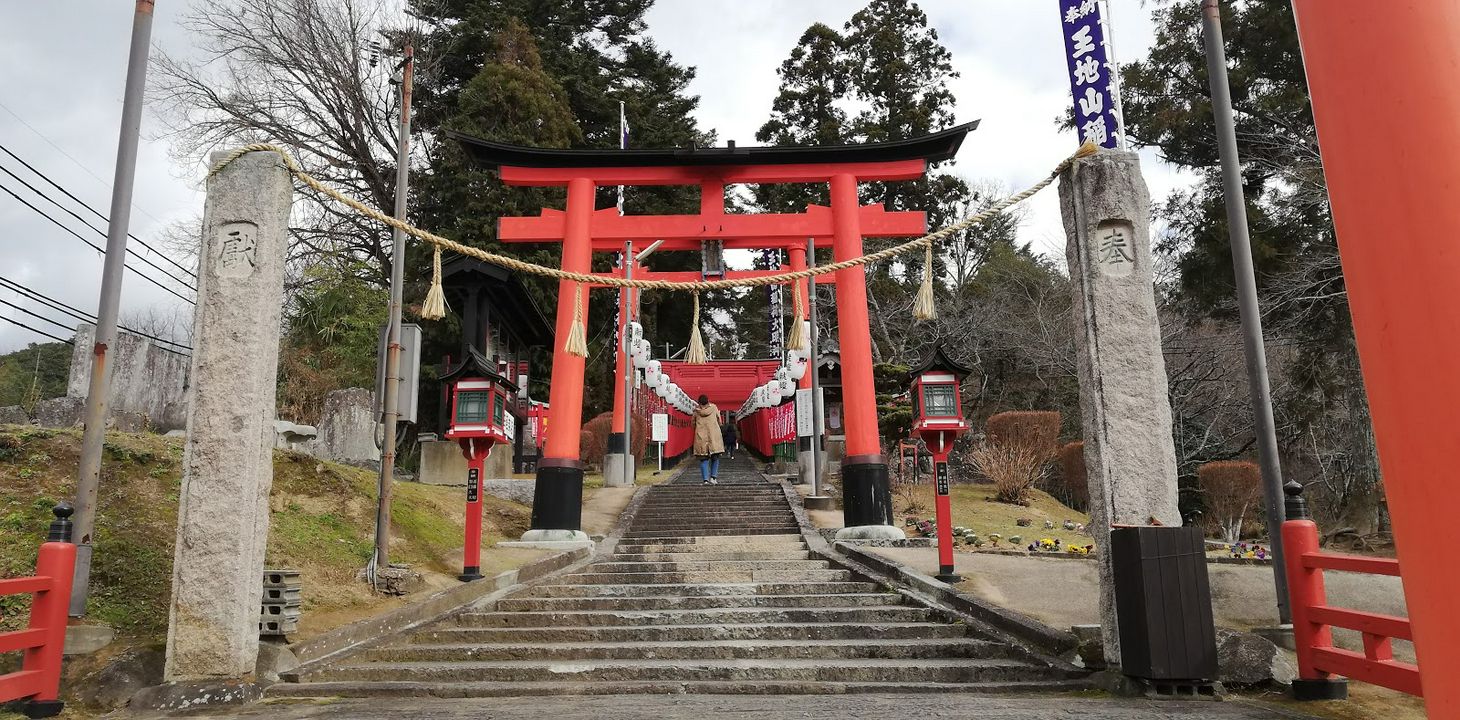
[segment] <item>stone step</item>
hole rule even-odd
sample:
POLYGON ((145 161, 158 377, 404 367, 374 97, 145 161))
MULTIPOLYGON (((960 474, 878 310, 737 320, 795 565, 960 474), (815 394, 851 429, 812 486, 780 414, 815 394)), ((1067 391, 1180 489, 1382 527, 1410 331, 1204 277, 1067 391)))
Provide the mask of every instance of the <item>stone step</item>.
POLYGON ((823 582, 850 581, 855 579, 850 571, 844 570, 827 569, 790 571, 780 570, 716 570, 683 572, 605 573, 578 573, 561 576, 562 582, 580 584, 650 584, 723 583, 800 582, 823 582))
POLYGON ((631 541, 624 539, 618 547, 649 544, 654 545, 736 545, 744 543, 767 543, 786 542, 805 543, 798 529, 780 534, 762 534, 739 536, 730 535, 700 536, 685 535, 642 541, 631 541))
POLYGON ((824 560, 728 560, 722 561, 700 560, 691 560, 682 562, 628 562, 606 561, 597 562, 585 568, 585 573, 619 573, 674 572, 757 570, 782 570, 786 571, 819 570, 831 568, 831 562, 824 560))
POLYGON ((684 530, 652 531, 631 531, 624 534, 624 539, 637 540, 653 540, 657 542, 667 539, 676 538, 698 538, 710 536, 740 536, 760 534, 769 535, 784 535, 799 532, 799 527, 787 524, 786 527, 757 529, 736 528, 699 530, 692 532, 684 530))
POLYGON ((789 506, 783 497, 760 499, 731 499, 723 503, 709 499, 692 501, 660 501, 650 500, 641 505, 640 512, 709 511, 724 511, 743 508, 759 510, 786 510, 789 506))
POLYGON ((803 548, 791 548, 780 550, 714 551, 684 552, 629 553, 619 552, 611 556, 613 562, 661 562, 678 563, 690 561, 726 561, 775 560, 779 561, 798 560, 808 560, 816 558, 810 551, 803 548))
POLYGON ((560 683, 553 680, 505 683, 483 682, 444 683, 420 682, 370 682, 348 681, 273 684, 265 692, 266 697, 319 698, 350 697, 425 697, 448 698, 570 696, 650 694, 665 695, 683 694, 770 695, 959 693, 990 694, 1070 693, 1096 689, 1094 683, 1084 679, 1054 680, 1032 680, 965 683, 932 683, 928 682, 884 683, 770 681, 708 681, 588 682, 560 683))
POLYGON ((867 582, 792 582, 788 583, 644 584, 606 585, 577 584, 537 585, 518 597, 634 597, 638 598, 662 596, 697 597, 799 595, 820 595, 854 593, 872 593, 882 588, 879 584, 867 582))
POLYGON ((650 610, 730 608, 781 608, 887 606, 900 604, 903 596, 893 593, 864 593, 859 594, 675 596, 558 598, 511 598, 498 601, 496 607, 497 612, 594 610, 601 611, 646 611, 650 610))
POLYGON ((616 545, 615 552, 624 554, 681 553, 708 553, 758 551, 804 551, 808 548, 800 536, 753 536, 734 543, 676 543, 651 541, 647 542, 622 540, 616 545))
POLYGON ((737 523, 744 524, 778 522, 794 517, 789 510, 782 508, 772 512, 713 513, 705 512, 682 512, 659 514, 637 515, 632 523, 637 527, 661 524, 710 523, 737 523))
POLYGON ((793 522, 793 515, 787 512, 771 516, 739 516, 709 517, 683 517, 641 520, 636 519, 630 530, 661 530, 676 529, 723 528, 772 526, 785 527, 793 522))
POLYGON ((939 619, 931 609, 899 605, 891 606, 782 608, 722 608, 691 610, 509 612, 469 612, 457 616, 456 625, 460 627, 544 627, 567 626, 634 626, 751 623, 814 623, 835 622, 858 623, 894 623, 931 622, 939 619))
POLYGON ((537 661, 613 660, 657 659, 662 660, 782 659, 871 659, 1016 658, 1016 651, 1001 643, 972 639, 908 640, 855 640, 818 641, 790 640, 769 641, 667 642, 479 644, 413 644, 374 648, 352 658, 352 664, 390 662, 537 661))
POLYGON ((418 632, 409 637, 412 643, 431 644, 531 643, 696 642, 738 640, 768 641, 773 640, 813 641, 818 640, 863 640, 868 637, 882 639, 948 639, 972 637, 973 633, 968 626, 959 624, 871 622, 812 622, 808 623, 766 623, 630 626, 561 626, 518 628, 445 627, 418 632))
POLYGON ((926 660, 874 659, 829 660, 819 659, 786 659, 716 660, 689 663, 654 659, 564 662, 397 662, 342 665, 313 672, 307 679, 329 681, 522 682, 551 677, 557 682, 588 681, 768 681, 835 682, 938 682, 948 683, 1028 680, 1049 669, 1009 659, 955 658, 926 660))

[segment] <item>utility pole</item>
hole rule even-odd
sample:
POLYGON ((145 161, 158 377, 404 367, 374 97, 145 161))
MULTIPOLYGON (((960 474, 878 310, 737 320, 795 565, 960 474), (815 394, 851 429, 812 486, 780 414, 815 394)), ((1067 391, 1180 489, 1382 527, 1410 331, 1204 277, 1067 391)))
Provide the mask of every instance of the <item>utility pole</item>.
MULTIPOLYGON (((633 360, 633 348, 629 331, 629 324, 635 319, 633 313, 633 288, 626 287, 621 290, 624 296, 623 311, 625 316, 620 324, 620 342, 624 348, 623 377, 623 454, 623 477, 630 487, 636 485, 636 472, 632 441, 632 404, 633 382, 636 373, 633 360)), ((625 280, 633 280, 633 267, 636 261, 633 252, 633 244, 631 240, 626 242, 623 257, 625 280)), ((620 200, 620 213, 622 214, 622 200, 620 200)), ((619 197, 622 198, 622 186, 619 197)))
POLYGON ((1280 528, 1285 519, 1283 485, 1265 355, 1265 350, 1248 227, 1221 22, 1219 0, 1202 0, 1205 49, 1224 185, 1224 193, 1249 384, 1266 508, 1266 521, 1273 558, 1272 563, 1280 623, 1286 625, 1292 623, 1280 528))
MULTIPOLYGON (((823 409, 821 405, 819 392, 818 363, 819 358, 816 289, 816 278, 813 274, 807 278, 808 289, 807 296, 809 321, 810 320, 808 372, 811 373, 811 409, 813 429, 812 442, 812 496, 821 497, 821 483, 820 466, 822 458, 823 409)), ((807 258, 807 268, 813 268, 817 266, 815 242, 814 238, 808 239, 807 258)))
MULTIPOLYGON (((400 373, 403 273, 405 258, 405 234, 395 228, 392 233, 392 251, 389 319, 383 388, 383 442, 380 473, 378 481, 374 566, 378 570, 388 566, 392 480, 395 461, 400 373)), ((394 217, 405 221, 407 206, 411 119, 410 115, 413 77, 413 45, 408 41, 404 48, 404 57, 399 66, 401 71, 401 110, 398 135, 396 184, 394 217)))
POLYGON ((102 454, 104 444, 110 374, 109 351, 116 341, 120 297, 132 199, 140 124, 155 0, 136 0, 126 79, 103 272, 94 338, 94 344, 76 492, 74 530, 78 549, 69 614, 74 617, 84 616, 89 592, 89 580, 102 454))

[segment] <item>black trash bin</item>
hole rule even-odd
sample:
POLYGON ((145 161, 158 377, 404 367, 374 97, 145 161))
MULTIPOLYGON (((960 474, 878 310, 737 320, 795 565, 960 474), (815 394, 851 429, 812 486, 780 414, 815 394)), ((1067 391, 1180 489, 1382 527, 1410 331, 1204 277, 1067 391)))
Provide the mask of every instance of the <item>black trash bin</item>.
POLYGON ((1123 675, 1149 680, 1201 682, 1217 678, 1217 652, 1203 532, 1193 527, 1118 527, 1111 530, 1111 553, 1123 675))

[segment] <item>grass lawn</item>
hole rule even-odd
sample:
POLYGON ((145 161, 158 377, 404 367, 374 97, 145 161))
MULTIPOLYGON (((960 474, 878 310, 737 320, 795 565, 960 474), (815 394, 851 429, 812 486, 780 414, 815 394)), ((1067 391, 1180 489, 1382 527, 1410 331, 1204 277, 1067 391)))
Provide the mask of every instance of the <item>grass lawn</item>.
MULTIPOLYGON (((968 527, 986 540, 991 533, 999 533, 1004 539, 999 546, 1009 548, 1007 538, 1017 535, 1022 537, 1024 546, 1043 538, 1059 539, 1063 545, 1073 544, 1086 545, 1093 541, 1085 533, 1065 530, 1062 525, 1066 519, 1079 524, 1088 524, 1088 515, 1071 509, 1043 491, 1031 490, 1031 503, 1026 507, 994 501, 996 490, 992 484, 954 484, 950 489, 952 526, 968 527), (1019 527, 1016 521, 1021 518, 1032 519, 1030 527, 1019 527), (1045 520, 1054 522, 1054 529, 1045 529, 1045 520)), ((896 522, 901 526, 910 515, 924 520, 934 518, 934 490, 931 484, 895 483, 892 491, 896 522)), ((973 551, 973 547, 960 544, 957 549, 973 551)), ((992 542, 983 547, 991 550, 992 542)))

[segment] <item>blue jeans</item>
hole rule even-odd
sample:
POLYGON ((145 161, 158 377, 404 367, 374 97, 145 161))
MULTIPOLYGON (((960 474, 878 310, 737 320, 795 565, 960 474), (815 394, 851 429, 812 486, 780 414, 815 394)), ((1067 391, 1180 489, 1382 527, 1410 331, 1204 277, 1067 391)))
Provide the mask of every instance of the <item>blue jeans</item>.
POLYGON ((706 481, 713 477, 717 477, 718 473, 720 457, 719 452, 700 459, 700 469, 702 481, 706 481))

